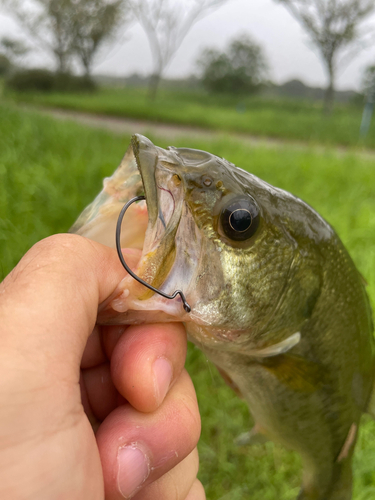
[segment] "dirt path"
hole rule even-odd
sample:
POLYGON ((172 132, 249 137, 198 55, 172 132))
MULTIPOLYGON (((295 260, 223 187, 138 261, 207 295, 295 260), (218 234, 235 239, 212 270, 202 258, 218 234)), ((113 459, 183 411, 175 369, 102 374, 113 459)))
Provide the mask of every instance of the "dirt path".
POLYGON ((197 127, 174 124, 166 124, 155 122, 122 117, 114 117, 103 115, 63 109, 40 107, 32 107, 26 106, 27 109, 62 120, 72 120, 78 123, 95 128, 99 128, 123 135, 131 135, 135 133, 140 133, 145 135, 150 134, 168 139, 172 142, 182 137, 186 138, 212 140, 218 139, 224 135, 229 135, 234 139, 242 141, 249 145, 262 146, 275 149, 284 148, 290 148, 302 151, 308 149, 318 153, 333 152, 340 156, 351 154, 359 155, 364 158, 371 159, 375 159, 375 151, 356 148, 350 148, 342 146, 333 146, 313 145, 300 141, 292 141, 263 137, 259 137, 241 133, 228 133, 221 131, 215 131, 197 127))
MULTIPOLYGON (((95 128, 100 128, 111 131, 118 134, 127 134, 131 135, 135 133, 147 134, 147 133, 172 140, 183 137, 200 138, 209 140, 213 140, 228 134, 222 131, 217 131, 191 126, 187 126, 176 124, 168 124, 122 117, 112 117, 110 116, 57 108, 36 107, 32 107, 27 106, 27 109, 31 109, 39 113, 51 116, 61 120, 73 120, 79 123, 95 128)), ((286 142, 277 139, 263 138, 242 134, 231 133, 232 136, 256 145, 265 145, 282 146, 286 142)), ((305 147, 302 142, 299 147, 305 147)), ((295 143, 296 147, 299 144, 295 143)))

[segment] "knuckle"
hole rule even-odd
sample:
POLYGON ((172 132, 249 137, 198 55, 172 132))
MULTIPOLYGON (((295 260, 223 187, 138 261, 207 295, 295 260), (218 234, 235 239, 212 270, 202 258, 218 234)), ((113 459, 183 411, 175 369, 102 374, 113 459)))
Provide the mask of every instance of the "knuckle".
POLYGON ((54 256, 62 252, 70 252, 77 248, 77 245, 81 246, 85 240, 83 238, 77 235, 69 234, 55 234, 44 239, 38 242, 33 246, 33 250, 39 253, 42 252, 48 255, 54 256))
POLYGON ((79 269, 87 267, 93 255, 94 246, 91 241, 79 235, 69 234, 57 234, 48 237, 35 244, 30 251, 27 264, 32 265, 42 260, 44 266, 52 266, 64 264, 64 270, 67 275, 70 273, 78 278, 81 274, 79 269))

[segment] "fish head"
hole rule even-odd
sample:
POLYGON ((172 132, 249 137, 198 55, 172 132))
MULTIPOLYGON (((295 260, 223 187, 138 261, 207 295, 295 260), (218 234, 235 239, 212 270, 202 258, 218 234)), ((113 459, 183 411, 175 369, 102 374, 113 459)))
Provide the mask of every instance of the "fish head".
POLYGON ((330 228, 310 207, 291 195, 270 185, 227 161, 207 152, 193 149, 171 147, 164 149, 156 146, 148 139, 140 135, 133 135, 131 148, 113 177, 105 181, 104 190, 73 227, 73 231, 114 247, 115 223, 123 204, 139 194, 144 194, 146 202, 131 205, 123 221, 122 247, 134 246, 134 234, 138 239, 138 248, 142 248, 142 255, 134 272, 147 283, 169 295, 176 290, 182 290, 192 311, 185 313, 180 296, 170 300, 152 291, 127 275, 112 296, 100 307, 99 320, 104 323, 133 323, 157 321, 183 321, 194 325, 194 336, 202 343, 214 348, 225 343, 232 349, 260 347, 285 338, 286 333, 296 331, 308 315, 307 304, 314 301, 319 293, 320 281, 319 259, 312 247, 318 240, 329 236, 330 228))

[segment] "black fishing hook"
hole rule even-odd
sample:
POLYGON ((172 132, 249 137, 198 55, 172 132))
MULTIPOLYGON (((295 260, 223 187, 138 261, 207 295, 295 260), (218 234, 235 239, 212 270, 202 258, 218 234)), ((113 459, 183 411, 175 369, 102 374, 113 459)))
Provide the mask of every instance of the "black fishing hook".
POLYGON ((126 211, 130 206, 134 202, 142 200, 145 200, 145 196, 137 196, 132 199, 124 205, 119 215, 116 228, 116 246, 118 255, 121 262, 123 266, 126 270, 133 278, 146 287, 168 299, 173 299, 179 294, 181 298, 183 303, 184 310, 188 313, 191 312, 191 307, 187 302, 185 297, 182 291, 176 290, 173 295, 169 295, 154 287, 143 280, 136 275, 129 267, 126 263, 123 256, 121 249, 120 237, 121 235, 121 227, 122 221, 126 211))

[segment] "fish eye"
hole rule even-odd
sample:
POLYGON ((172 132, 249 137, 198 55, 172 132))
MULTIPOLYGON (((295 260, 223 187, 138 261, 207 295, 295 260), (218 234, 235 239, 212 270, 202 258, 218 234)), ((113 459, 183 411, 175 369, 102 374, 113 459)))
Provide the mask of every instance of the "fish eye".
POLYGON ((225 235, 230 239, 236 241, 245 241, 254 235, 259 225, 259 209, 254 200, 250 196, 234 199, 221 211, 220 220, 222 229, 225 235))

